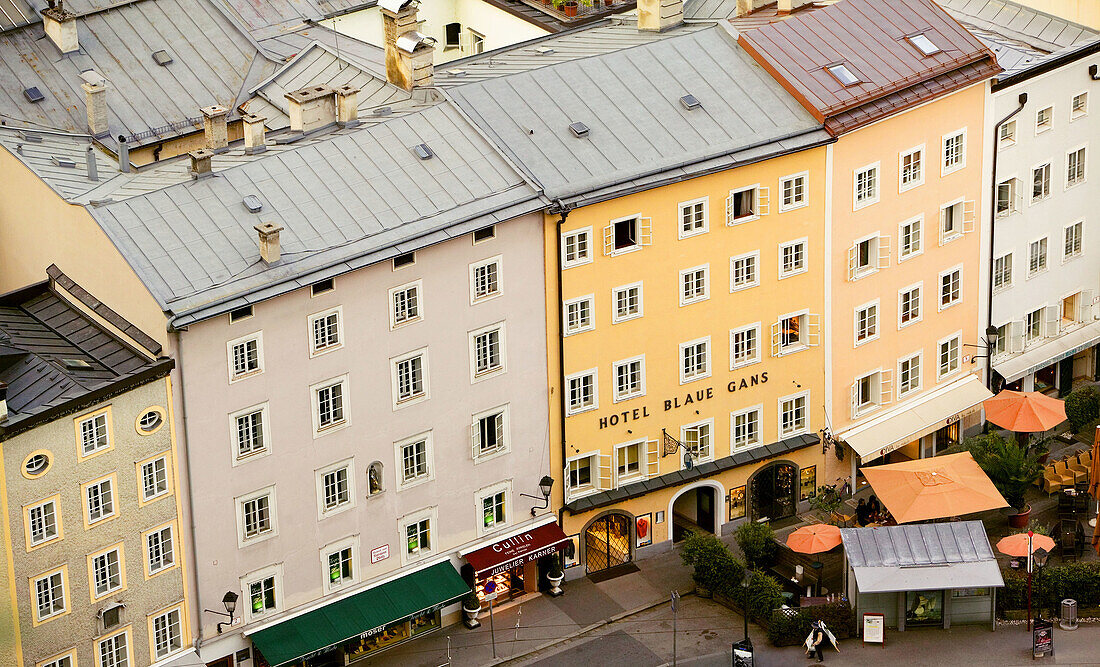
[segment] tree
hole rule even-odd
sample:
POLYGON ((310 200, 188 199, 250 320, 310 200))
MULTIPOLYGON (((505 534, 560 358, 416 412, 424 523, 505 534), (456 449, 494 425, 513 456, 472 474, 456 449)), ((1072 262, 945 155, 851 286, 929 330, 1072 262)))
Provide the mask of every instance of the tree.
POLYGON ((754 569, 765 569, 772 565, 775 559, 778 546, 775 540, 775 535, 771 526, 765 523, 747 522, 738 527, 735 534, 736 541, 743 554, 748 565, 754 569))
POLYGON ((1040 476, 1042 468, 1035 453, 1027 451, 995 434, 990 434, 975 437, 967 441, 970 453, 1008 503, 1014 508, 1021 511, 1026 505, 1025 495, 1030 485, 1040 476))

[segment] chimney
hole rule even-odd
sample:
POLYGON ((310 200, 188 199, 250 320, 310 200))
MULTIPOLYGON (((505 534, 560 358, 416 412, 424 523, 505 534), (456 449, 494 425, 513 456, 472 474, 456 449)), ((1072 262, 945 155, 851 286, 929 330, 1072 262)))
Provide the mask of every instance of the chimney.
POLYGON ((89 145, 86 152, 86 164, 87 176, 90 181, 98 181, 98 167, 96 159, 95 146, 89 145))
POLYGON ((241 117, 244 134, 245 154, 251 155, 260 153, 266 150, 265 122, 267 118, 254 114, 246 114, 241 117))
POLYGON ((192 179, 197 180, 212 175, 211 159, 215 152, 206 148, 188 153, 191 159, 191 175, 192 179))
POLYGON ((777 5, 777 15, 786 15, 799 8, 813 1, 814 0, 778 0, 777 5))
POLYGON ((89 134, 97 138, 102 138, 109 134, 107 101, 106 96, 106 82, 102 81, 98 83, 82 83, 81 86, 85 93, 85 99, 89 134))
POLYGON ((407 91, 432 85, 434 73, 433 60, 435 40, 419 32, 413 31, 404 34, 397 38, 395 48, 398 58, 397 66, 392 70, 387 67, 387 75, 390 83, 407 91))
POLYGON ((203 118, 206 143, 206 148, 216 152, 220 152, 228 147, 227 121, 228 109, 218 105, 199 108, 203 118))
MULTIPOLYGON (((735 17, 741 17, 750 14, 765 5, 769 4, 772 0, 736 0, 736 4, 735 17)), ((793 9, 813 1, 814 0, 779 0, 777 4, 777 13, 781 15, 790 13, 793 9)))
POLYGON ((8 386, 5 382, 0 382, 0 423, 6 420, 8 416, 8 408, 6 398, 8 386))
POLYGON ((357 96, 359 89, 348 85, 344 85, 335 90, 336 101, 337 123, 342 127, 353 127, 359 125, 358 114, 358 107, 357 96))
POLYGON ((43 18, 43 25, 45 33, 60 51, 63 54, 79 51, 77 28, 77 15, 64 9, 62 0, 58 0, 55 6, 51 1, 49 8, 41 10, 43 18))
POLYGON ((268 222, 255 225, 254 227, 259 235, 259 246, 261 257, 266 264, 270 265, 279 261, 281 252, 280 245, 280 233, 284 228, 274 223, 268 222))
POLYGON ((336 122, 336 110, 334 102, 334 90, 328 86, 313 86, 285 94, 289 102, 290 129, 294 132, 308 132, 336 122))
POLYGON ((683 0, 638 0, 637 4, 638 16, 638 30, 645 31, 661 32, 683 23, 683 0))
POLYGON ((416 31, 419 26, 417 18, 417 0, 379 0, 383 21, 385 60, 387 79, 393 84, 397 76, 399 58, 396 47, 397 39, 406 33, 416 31))
POLYGON ((119 170, 123 173, 130 173, 130 160, 128 154, 129 148, 124 136, 120 135, 119 137, 118 150, 119 170))

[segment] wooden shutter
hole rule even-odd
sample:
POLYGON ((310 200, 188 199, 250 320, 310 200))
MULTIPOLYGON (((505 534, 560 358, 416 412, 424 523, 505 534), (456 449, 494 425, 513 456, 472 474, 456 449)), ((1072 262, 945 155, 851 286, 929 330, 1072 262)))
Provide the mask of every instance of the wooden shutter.
POLYGON ((858 244, 855 244, 848 249, 848 281, 855 281, 858 265, 858 244))
POLYGON ((767 215, 770 211, 770 189, 766 187, 758 187, 757 194, 757 209, 755 212, 757 216, 767 215))
POLYGON ((771 325, 771 353, 773 357, 778 357, 780 350, 780 344, 781 322, 776 322, 771 325))
POLYGON ((648 217, 643 217, 638 219, 638 244, 642 246, 648 246, 652 245, 652 218, 648 217))
MULTIPOLYGON (((805 315, 806 335, 805 344, 809 346, 816 346, 820 345, 820 318, 819 314, 812 313, 805 315)), ((879 326, 880 322, 875 325, 879 326)))
POLYGON ((1060 329, 1060 321, 1061 317, 1059 305, 1048 305, 1043 307, 1043 314, 1044 328, 1043 335, 1047 337, 1057 337, 1060 329))
POLYGON ((878 268, 881 269, 889 267, 891 251, 891 240, 889 236, 879 236, 877 240, 878 242, 878 268))
POLYGON ((893 402, 893 376, 892 369, 887 369, 880 371, 879 376, 878 405, 886 405, 893 402))
POLYGON ((964 234, 973 232, 975 230, 976 218, 976 202, 972 200, 963 201, 963 219, 962 230, 964 234))
POLYGON ((1016 178, 1012 179, 1013 187, 1013 199, 1012 203, 1013 207, 1010 211, 1010 213, 1023 211, 1023 184, 1021 180, 1016 178))
POLYGON ((859 379, 850 386, 850 415, 853 420, 858 416, 859 403, 859 379))
POLYGON ((736 213, 734 207, 734 194, 732 191, 726 199, 726 226, 734 226, 735 222, 734 221, 736 213))
POLYGON ((1087 323, 1092 321, 1093 317, 1093 290, 1086 289, 1080 292, 1078 296, 1078 305, 1076 317, 1078 322, 1087 323))
POLYGON ((479 420, 475 419, 473 423, 470 427, 471 453, 473 459, 478 459, 480 452, 480 435, 479 420))
POLYGON ((1023 350, 1024 346, 1024 321, 1019 320, 1009 322, 1008 329, 1008 341, 1006 345, 1007 352, 1012 353, 1017 353, 1023 350))
POLYGON ((604 255, 609 256, 613 253, 614 247, 614 224, 610 224, 603 228, 604 251, 604 255))
POLYGON ((939 245, 944 245, 947 239, 946 224, 946 218, 951 207, 940 208, 939 225, 939 245))
POLYGON ((660 444, 657 440, 650 440, 646 442, 645 460, 647 477, 653 477, 659 474, 660 444))
POLYGON ((610 454, 599 454, 597 457, 598 488, 602 490, 609 490, 613 488, 612 480, 612 463, 610 454))

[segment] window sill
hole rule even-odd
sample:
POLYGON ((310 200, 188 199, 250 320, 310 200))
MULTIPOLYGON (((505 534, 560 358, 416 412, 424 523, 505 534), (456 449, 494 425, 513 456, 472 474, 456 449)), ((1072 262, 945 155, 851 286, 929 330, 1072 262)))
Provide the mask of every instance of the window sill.
POLYGON ((473 458, 474 465, 478 465, 501 457, 510 452, 510 448, 506 446, 492 451, 480 453, 473 458))
POLYGON ((1064 264, 1068 263, 1074 260, 1078 259, 1083 256, 1083 253, 1079 253, 1063 257, 1062 262, 1064 264))
POLYGON ((711 372, 708 370, 707 372, 696 375, 689 377, 680 377, 680 385, 684 385, 711 377, 711 372))
POLYGON ((708 227, 703 229, 693 230, 689 232, 680 231, 678 236, 678 240, 684 240, 705 234, 709 231, 708 227))
POLYGON ((899 264, 903 262, 908 261, 922 255, 923 253, 923 249, 919 249, 904 255, 899 254, 898 259, 899 264))
POLYGON ((962 238, 965 234, 956 232, 949 235, 945 235, 941 237, 940 245, 944 246, 954 241, 962 238))
POLYGON ((807 350, 809 346, 804 344, 799 344, 795 345, 791 345, 786 347, 782 347, 779 349, 778 356, 783 356, 807 350))
POLYGON ((341 430, 347 427, 349 424, 349 420, 342 420, 342 421, 318 428, 314 433, 314 439, 327 435, 333 432, 341 430))
POLYGON ((862 339, 863 340, 857 339, 854 343, 854 347, 859 347, 872 342, 878 339, 879 335, 876 333, 875 335, 869 336, 862 339))
POLYGON ((474 297, 471 300, 471 305, 474 305, 486 302, 502 296, 502 291, 498 290, 497 291, 483 295, 474 297))
MULTIPOLYGON (((239 539, 238 544, 238 548, 243 548, 272 539, 278 535, 273 529, 268 531, 254 536, 239 539)), ((152 572, 148 575, 150 578, 176 567, 174 564, 173 566, 152 572)))
POLYGON ((1028 272, 1026 279, 1029 280, 1042 275, 1046 273, 1048 269, 1044 268, 1033 272, 1028 272))
POLYGON ((411 480, 399 482, 397 490, 399 492, 403 491, 423 485, 433 480, 432 474, 426 474, 411 479, 411 480))
POLYGON ((427 394, 419 394, 419 395, 397 400, 394 404, 393 409, 398 410, 420 403, 427 400, 428 396, 427 394))
POLYGON ((732 293, 742 291, 756 287, 760 284, 758 280, 751 283, 739 285, 732 286, 730 292, 732 293))
POLYGON ((1008 283, 994 288, 991 292, 995 295, 1009 290, 1013 287, 1013 283, 1008 283))
POLYGON ((679 304, 680 307, 683 307, 706 301, 710 299, 709 295, 699 297, 695 297, 689 300, 681 300, 679 304))
POLYGON ((320 513, 320 519, 326 519, 330 517, 338 515, 354 508, 354 504, 350 499, 349 501, 330 509, 322 509, 320 513))
POLYGON ((1064 191, 1067 191, 1084 184, 1087 182, 1084 178, 1074 183, 1067 183, 1064 187, 1064 191))
POLYGON ((263 368, 237 375, 232 375, 229 380, 230 384, 254 377, 263 373, 263 368))
POLYGON ((923 179, 919 181, 906 184, 899 184, 899 194, 903 194, 910 191, 915 189, 924 185, 924 181, 923 179))
POLYGON ((570 489, 568 494, 570 502, 574 500, 600 492, 600 489, 590 485, 586 485, 585 487, 570 489))
POLYGON ((586 412, 592 411, 598 409, 598 405, 592 405, 576 408, 567 408, 566 412, 566 416, 572 416, 586 412))
POLYGON ((937 374, 937 383, 939 383, 952 378, 957 375, 961 372, 961 367, 942 375, 937 374))
POLYGON ((752 215, 735 218, 731 221, 727 222, 727 226, 735 226, 746 223, 758 220, 761 216, 754 214, 752 215))
POLYGON ((393 331, 416 323, 422 321, 422 316, 416 316, 418 317, 406 319, 400 322, 392 323, 389 330, 393 331))
POLYGON ((594 330, 596 325, 589 325, 584 327, 572 330, 567 330, 564 334, 565 337, 567 337, 594 330))
POLYGON ((804 202, 798 203, 787 206, 780 204, 779 209, 779 213, 784 213, 808 207, 809 205, 808 201, 804 202))
POLYGON ((852 276, 851 281, 856 281, 869 276, 876 274, 880 269, 873 267, 870 268, 858 269, 856 271, 852 276))
POLYGON ((476 373, 471 378, 471 384, 475 384, 497 377, 506 373, 506 369, 503 365, 496 368, 476 373))
POLYGON ((641 318, 643 316, 642 313, 628 315, 621 317, 617 317, 613 316, 612 321, 612 325, 617 324, 641 318))
POLYGON ((643 397, 647 394, 644 390, 624 396, 613 396, 613 403, 617 404, 629 401, 638 398, 643 397))
POLYGON ((739 445, 734 444, 732 447, 732 452, 736 454, 754 449, 761 447, 763 443, 760 441, 755 441, 757 442, 747 443, 739 445))
POLYGON ((574 268, 592 263, 593 259, 590 257, 587 258, 568 262, 563 261, 562 266, 563 270, 574 268))
POLYGON ((941 167, 941 178, 951 174, 961 170, 966 166, 962 163, 950 166, 945 166, 941 167))
POLYGON ((635 245, 618 248, 611 250, 608 254, 609 257, 613 257, 628 254, 642 249, 643 246, 636 244, 635 245))
POLYGON ((310 358, 318 357, 343 348, 344 347, 343 342, 318 349, 311 349, 310 354, 310 358))
POLYGON ((804 427, 785 432, 781 431, 780 434, 780 438, 783 439, 789 438, 806 433, 807 429, 804 427))
POLYGON ((898 326, 899 331, 914 325, 918 323, 923 321, 923 316, 912 318, 903 322, 899 321, 898 326))
POLYGON ((803 268, 793 270, 789 272, 780 272, 779 277, 780 280, 792 277, 803 274, 808 272, 808 268, 803 268))
POLYGON ((761 360, 758 356, 750 360, 732 363, 730 369, 732 371, 747 367, 756 364, 761 363, 761 360))
POLYGON ((870 403, 865 405, 857 407, 853 415, 853 419, 860 419, 882 407, 880 404, 870 403))
POLYGON ((962 300, 960 298, 947 304, 940 304, 938 308, 938 312, 942 312, 960 304, 962 300))

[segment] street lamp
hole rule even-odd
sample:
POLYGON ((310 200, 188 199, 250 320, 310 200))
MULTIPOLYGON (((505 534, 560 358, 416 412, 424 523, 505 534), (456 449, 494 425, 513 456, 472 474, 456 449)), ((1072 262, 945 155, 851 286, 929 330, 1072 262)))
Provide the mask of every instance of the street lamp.
POLYGON ((553 478, 547 475, 542 477, 539 483, 539 489, 541 497, 528 494, 519 494, 522 496, 544 501, 544 504, 540 507, 536 506, 531 508, 531 515, 535 516, 537 510, 545 509, 549 507, 550 497, 554 482, 553 478))
POLYGON ((232 591, 227 591, 222 598, 222 603, 227 612, 221 612, 207 609, 203 611, 229 617, 229 622, 219 622, 216 627, 218 634, 222 634, 222 627, 226 625, 232 625, 234 619, 234 615, 238 598, 238 594, 232 591))
POLYGON ((1043 568, 1047 561, 1050 552, 1042 547, 1038 547, 1033 554, 1034 562, 1038 569, 1036 586, 1037 590, 1037 610, 1036 619, 1041 621, 1042 611, 1042 596, 1041 577, 1043 568))
POLYGON ((733 663, 735 667, 743 665, 751 666, 753 663, 753 645, 748 633, 749 599, 749 591, 752 578, 752 570, 745 568, 741 582, 741 586, 743 594, 742 601, 742 611, 744 626, 744 638, 740 641, 733 644, 733 654, 734 658, 733 663))

